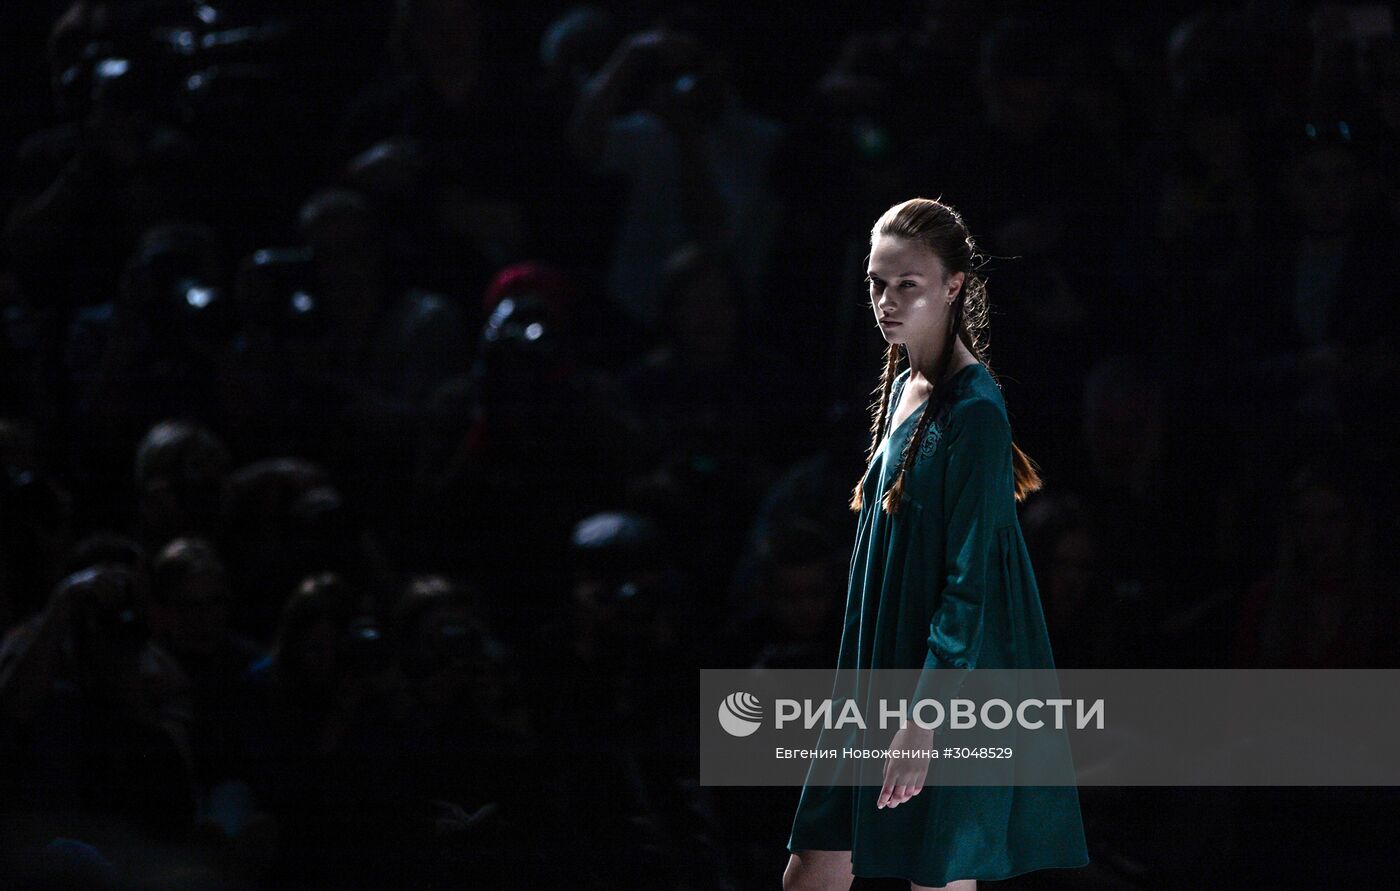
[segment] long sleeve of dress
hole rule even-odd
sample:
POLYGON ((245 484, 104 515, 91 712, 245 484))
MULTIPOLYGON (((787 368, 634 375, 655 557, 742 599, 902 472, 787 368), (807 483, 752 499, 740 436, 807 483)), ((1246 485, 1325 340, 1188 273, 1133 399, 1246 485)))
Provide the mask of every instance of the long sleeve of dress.
POLYGON ((962 687, 968 671, 977 667, 982 643, 985 609, 989 597, 998 594, 990 589, 1001 577, 996 568, 999 555, 997 530, 1014 518, 1014 488, 1011 463, 1011 434, 1009 422, 996 403, 975 399, 951 419, 945 443, 947 460, 942 509, 946 522, 945 559, 941 593, 930 623, 927 654, 915 692, 915 701, 928 698, 945 701, 962 687))

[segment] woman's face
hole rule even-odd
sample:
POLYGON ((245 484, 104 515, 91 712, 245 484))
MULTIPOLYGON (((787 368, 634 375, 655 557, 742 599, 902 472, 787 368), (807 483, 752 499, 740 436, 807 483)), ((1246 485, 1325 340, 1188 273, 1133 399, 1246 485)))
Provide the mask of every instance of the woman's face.
POLYGON ((872 307, 881 332, 888 343, 941 343, 946 330, 950 302, 966 276, 960 272, 948 275, 940 258, 930 250, 917 242, 897 236, 877 235, 872 243, 867 279, 872 307))

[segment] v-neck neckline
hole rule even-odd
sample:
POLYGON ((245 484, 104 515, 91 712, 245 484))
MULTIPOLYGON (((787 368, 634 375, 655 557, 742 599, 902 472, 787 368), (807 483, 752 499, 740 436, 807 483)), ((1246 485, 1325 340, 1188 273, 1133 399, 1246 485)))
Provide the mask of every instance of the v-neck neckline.
MULTIPOLYGON (((885 446, 908 425, 911 421, 920 416, 930 397, 925 397, 900 423, 887 431, 881 446, 885 446)), ((906 368, 900 375, 897 389, 892 397, 895 406, 891 408, 890 419, 892 423, 893 411, 902 397, 902 391, 907 382, 910 370, 906 368)), ((979 366, 983 366, 981 362, 974 361, 964 366, 954 373, 948 380, 950 387, 962 375, 970 369, 979 366)))

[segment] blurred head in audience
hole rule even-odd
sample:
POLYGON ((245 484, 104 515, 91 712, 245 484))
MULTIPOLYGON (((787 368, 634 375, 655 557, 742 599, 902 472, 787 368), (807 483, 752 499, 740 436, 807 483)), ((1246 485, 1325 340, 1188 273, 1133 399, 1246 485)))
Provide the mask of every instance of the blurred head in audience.
POLYGON ((217 521, 225 479, 230 467, 230 454, 223 442, 208 429, 188 421, 168 420, 154 425, 137 447, 134 474, 138 505, 138 518, 145 542, 154 549, 180 534, 211 534, 217 521))
POLYGON ((784 640, 801 640, 823 635, 831 628, 837 612, 844 604, 840 596, 842 557, 839 550, 814 523, 795 521, 775 529, 760 545, 758 593, 767 602, 777 634, 784 640))
POLYGON ((980 69, 980 84, 987 120, 998 131, 1017 142, 1029 142, 1041 136, 1058 116, 1065 88, 1057 56, 1056 43, 1047 39, 1042 27, 1021 19, 1002 19, 983 39, 980 69))
POLYGON ((488 635, 476 616, 472 597, 468 591, 443 576, 427 575, 413 579, 405 589, 395 610, 394 624, 399 662, 419 704, 431 710, 471 704, 486 707, 481 697, 491 697, 494 693, 489 666, 488 635))
POLYGON ((328 703, 345 669, 347 637, 355 610, 355 597, 340 577, 332 573, 321 573, 305 579, 284 606, 277 630, 272 654, 278 678, 294 696, 328 703))
POLYGON ((670 36, 664 50, 648 57, 639 69, 645 107, 676 132, 693 134, 717 122, 731 96, 727 57, 690 25, 695 23, 679 20, 662 24, 670 36))
POLYGON ((572 8, 550 24, 541 39, 540 52, 540 64, 554 84, 565 85, 572 92, 579 92, 594 74, 600 70, 618 43, 619 35, 614 19, 605 9, 591 5, 581 5, 572 8))
POLYGON ((449 106, 462 106, 469 100, 481 81, 482 69, 481 9, 476 0, 398 0, 396 18, 391 44, 399 64, 422 74, 434 90, 449 106))
POLYGON ((695 245, 688 245, 671 256, 663 270, 662 284, 663 336, 667 336, 686 364, 700 367, 725 364, 734 358, 738 348, 740 319, 743 313, 742 286, 738 277, 723 259, 695 245))
POLYGON ((579 652, 603 665, 620 668, 658 664, 679 642, 672 599, 677 593, 672 587, 667 565, 666 544, 657 525, 647 517, 624 511, 609 511, 588 516, 576 524, 571 537, 575 582, 573 592, 575 644, 579 652))
POLYGON ((92 700, 133 712, 141 711, 145 704, 137 658, 148 640, 149 578, 142 563, 125 563, 123 555, 91 551, 90 559, 98 561, 74 571, 60 581, 52 596, 70 601, 70 636, 67 642, 74 678, 80 690, 92 700))
POLYGON ((1290 481, 1284 529, 1284 546, 1296 557, 1295 568, 1301 576, 1315 581, 1347 577, 1358 567, 1358 557, 1368 544, 1369 527, 1367 510, 1359 491, 1339 472, 1329 472, 1320 465, 1299 469, 1290 481))
POLYGON ((1292 141, 1293 153, 1284 170, 1286 191, 1294 216, 1303 232, 1315 236, 1337 235, 1352 227, 1363 204, 1364 170, 1357 140, 1361 138, 1356 121, 1334 116, 1319 116, 1304 123, 1292 141))
POLYGON ((385 252, 368 201, 359 192, 338 188, 319 191, 302 205, 299 220, 300 232, 312 250, 313 279, 330 317, 343 324, 360 318, 378 307, 385 287, 385 252))
POLYGON ((223 562, 211 544, 202 539, 186 537, 173 540, 160 551, 152 566, 151 628, 154 635, 178 657, 202 658, 215 654, 227 640, 230 593, 223 562))
POLYGON ((1100 361, 1089 374, 1084 393, 1084 412, 1085 436, 1096 475, 1101 481, 1137 491, 1163 454, 1165 429, 1161 383, 1146 362, 1135 356, 1117 356, 1100 361))

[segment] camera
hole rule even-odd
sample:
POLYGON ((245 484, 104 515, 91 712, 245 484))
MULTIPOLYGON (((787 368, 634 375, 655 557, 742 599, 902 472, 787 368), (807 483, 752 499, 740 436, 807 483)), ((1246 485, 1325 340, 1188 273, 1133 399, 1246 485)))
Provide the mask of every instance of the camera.
POLYGON ((217 279, 217 261, 213 236, 202 226, 168 223, 148 231, 125 269, 123 285, 125 308, 147 323, 157 346, 165 351, 190 340, 221 341, 232 335, 236 322, 232 307, 217 279))

